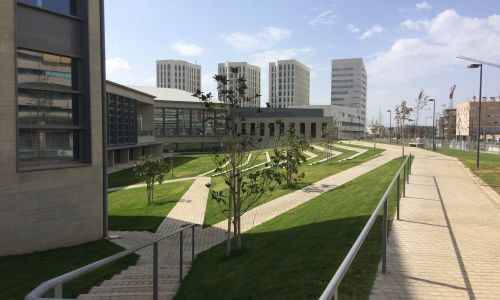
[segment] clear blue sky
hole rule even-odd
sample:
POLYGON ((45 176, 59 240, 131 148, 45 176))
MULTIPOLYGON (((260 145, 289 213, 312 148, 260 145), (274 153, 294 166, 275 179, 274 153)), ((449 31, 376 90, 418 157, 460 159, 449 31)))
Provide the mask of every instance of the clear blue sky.
MULTIPOLYGON (((268 99, 268 62, 277 59, 295 58, 312 68, 310 104, 329 104, 331 59, 357 57, 364 59, 368 74, 368 123, 382 112, 382 123, 388 123, 387 111, 403 99, 412 103, 420 88, 437 100, 437 110, 447 103, 450 86, 457 84, 454 103, 463 102, 478 94, 478 70, 467 69, 467 62, 456 59, 457 54, 500 63, 500 0, 472 1, 468 0, 394 1, 385 0, 371 1, 320 1, 262 0, 230 1, 216 0, 212 1, 190 0, 177 1, 153 0, 106 0, 106 47, 108 79, 124 84, 155 85, 155 60, 160 59, 181 59, 202 64, 202 90, 215 92, 215 86, 211 77, 217 71, 217 63, 228 61, 247 61, 261 66, 263 103, 268 99)), ((500 69, 484 67, 483 96, 500 96, 500 69)))

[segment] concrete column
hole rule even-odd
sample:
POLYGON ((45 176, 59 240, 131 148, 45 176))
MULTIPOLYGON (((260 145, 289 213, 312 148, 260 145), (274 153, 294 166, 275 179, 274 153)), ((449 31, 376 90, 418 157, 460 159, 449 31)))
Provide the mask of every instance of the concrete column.
POLYGON ((161 144, 157 145, 150 146, 152 147, 152 155, 155 157, 161 157, 163 153, 163 145, 161 144))
POLYGON ((132 151, 132 159, 135 160, 139 160, 141 156, 141 147, 137 147, 129 149, 132 151))

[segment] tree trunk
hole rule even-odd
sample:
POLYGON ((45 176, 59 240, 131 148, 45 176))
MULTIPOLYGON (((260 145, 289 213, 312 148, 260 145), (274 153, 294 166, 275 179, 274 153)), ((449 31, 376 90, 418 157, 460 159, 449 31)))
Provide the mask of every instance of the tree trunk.
POLYGON ((230 258, 231 252, 231 233, 232 213, 232 205, 234 194, 234 164, 232 172, 231 170, 229 191, 228 204, 227 232, 226 249, 226 256, 230 258))
POLYGON ((241 174, 238 173, 237 179, 237 189, 235 205, 235 236, 235 249, 238 250, 241 248, 241 231, 240 233, 241 227, 240 223, 241 217, 241 193, 242 179, 241 174))

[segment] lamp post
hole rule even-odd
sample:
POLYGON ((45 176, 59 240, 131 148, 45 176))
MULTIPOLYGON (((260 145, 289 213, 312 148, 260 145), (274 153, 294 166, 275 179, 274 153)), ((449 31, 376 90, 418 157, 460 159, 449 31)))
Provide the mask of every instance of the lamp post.
POLYGON ((480 70, 479 92, 479 96, 478 117, 477 138, 477 142, 476 167, 479 168, 479 164, 480 156, 479 157, 480 151, 480 136, 481 116, 481 110, 482 90, 482 64, 479 64, 475 63, 477 64, 472 64, 467 67, 470 68, 479 68, 480 70))
POLYGON ((390 121, 389 128, 389 141, 391 145, 392 143, 392 130, 391 132, 392 127, 391 122, 392 118, 391 114, 391 110, 387 110, 387 113, 388 111, 390 116, 389 119, 389 123, 390 121))
POLYGON ((436 103, 435 99, 430 99, 428 100, 433 102, 433 113, 432 117, 433 123, 432 128, 433 126, 432 137, 432 151, 434 151, 436 150, 435 139, 435 101, 436 103))

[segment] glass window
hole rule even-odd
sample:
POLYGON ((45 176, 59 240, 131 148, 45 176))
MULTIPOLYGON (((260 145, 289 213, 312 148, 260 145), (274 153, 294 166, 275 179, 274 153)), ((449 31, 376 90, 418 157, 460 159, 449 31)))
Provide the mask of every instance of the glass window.
POLYGON ((192 135, 203 135, 203 110, 199 109, 192 109, 192 135))
POLYGON ((77 130, 64 130, 42 129, 21 129, 19 132, 19 146, 18 159, 20 164, 25 167, 43 167, 48 165, 59 164, 62 162, 69 162, 78 161, 78 138, 79 134, 77 130))
POLYGON ((163 108, 154 108, 154 120, 155 132, 155 136, 164 136, 164 125, 163 112, 163 108))
POLYGON ((26 3, 35 6, 49 10, 64 14, 76 15, 76 0, 20 0, 20 2, 26 3))
POLYGON ((35 90, 19 89, 18 94, 18 121, 20 125, 78 125, 78 96, 74 94, 35 90))
POLYGON ((311 136, 312 138, 316 138, 316 123, 311 123, 311 136))
POLYGON ((190 135, 191 133, 191 114, 190 109, 178 109, 178 118, 179 124, 178 122, 179 130, 178 135, 183 136, 190 135))
POLYGON ((256 123, 250 123, 250 134, 252 135, 256 135, 256 123))
POLYGON ((17 75, 18 84, 24 84, 32 86, 36 88, 38 87, 74 90, 78 90, 77 77, 77 66, 76 59, 34 51, 24 50, 18 50, 17 61, 17 66, 18 70, 17 75))
POLYGON ((177 109, 173 108, 166 108, 164 109, 165 113, 165 130, 164 135, 167 136, 174 136, 178 135, 178 130, 177 109))
POLYGON ((260 123, 259 126, 259 134, 260 136, 264 136, 265 134, 265 125, 264 123, 260 123))
POLYGON ((300 134, 305 135, 305 123, 300 123, 300 134))
POLYGON ((269 134, 270 136, 274 136, 275 134, 274 125, 275 125, 274 123, 270 123, 269 126, 269 134))

